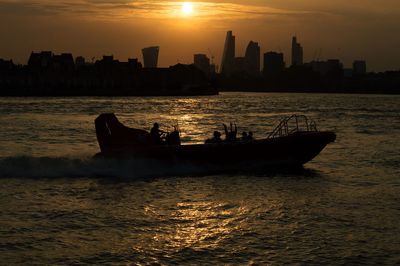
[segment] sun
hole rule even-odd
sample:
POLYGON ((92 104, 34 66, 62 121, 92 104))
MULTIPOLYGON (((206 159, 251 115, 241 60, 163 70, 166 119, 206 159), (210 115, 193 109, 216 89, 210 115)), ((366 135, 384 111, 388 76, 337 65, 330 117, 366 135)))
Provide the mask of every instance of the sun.
POLYGON ((182 5, 181 10, 184 15, 191 15, 193 12, 193 4, 190 2, 184 2, 182 5))

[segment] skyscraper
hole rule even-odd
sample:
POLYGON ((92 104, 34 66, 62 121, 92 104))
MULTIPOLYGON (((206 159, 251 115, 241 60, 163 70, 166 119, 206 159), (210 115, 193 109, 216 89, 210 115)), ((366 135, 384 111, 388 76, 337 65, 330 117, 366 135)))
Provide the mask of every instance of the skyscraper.
POLYGON ((143 48, 142 50, 144 65, 145 68, 157 68, 158 63, 159 47, 157 46, 153 46, 155 47, 151 47, 143 48))
POLYGON ((257 42, 250 41, 247 47, 245 55, 245 70, 250 74, 254 75, 258 75, 260 72, 260 47, 257 42))
POLYGON ((232 31, 228 31, 227 34, 225 42, 224 50, 221 65, 221 73, 222 73, 228 76, 232 73, 234 67, 235 49, 235 36, 233 36, 232 31))
POLYGON ((283 53, 271 52, 264 53, 264 74, 268 76, 277 74, 278 73, 284 70, 285 65, 284 61, 284 57, 283 53))
POLYGON ((238 74, 245 73, 247 72, 246 67, 246 58, 244 57, 235 57, 233 62, 233 66, 232 73, 238 74))
POLYGON ((367 71, 366 61, 362 60, 357 60, 353 62, 353 75, 365 75, 367 71))
POLYGON ((297 39, 295 35, 292 39, 292 66, 296 66, 303 65, 303 48, 300 43, 297 42, 297 39))

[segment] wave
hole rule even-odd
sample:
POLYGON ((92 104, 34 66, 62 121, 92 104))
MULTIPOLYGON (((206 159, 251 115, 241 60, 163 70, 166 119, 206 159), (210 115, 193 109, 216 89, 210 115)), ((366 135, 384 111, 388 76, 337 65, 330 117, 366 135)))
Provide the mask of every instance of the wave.
POLYGON ((44 157, 22 156, 0 158, 0 178, 106 178, 141 179, 149 179, 161 177, 186 176, 197 177, 201 176, 227 174, 233 175, 269 176, 269 177, 277 175, 290 176, 313 177, 320 176, 317 172, 302 167, 298 168, 276 168, 270 167, 266 168, 262 162, 258 163, 248 164, 244 167, 233 165, 229 168, 213 165, 203 164, 199 165, 186 162, 172 163, 149 159, 137 159, 133 158, 125 159, 118 159, 83 157, 44 157))
POLYGON ((176 175, 180 175, 192 173, 200 173, 201 168, 189 164, 171 165, 162 162, 149 159, 118 159, 90 158, 52 157, 17 156, 13 157, 0 158, 0 178, 35 178, 90 177, 110 177, 133 178, 138 177, 142 178, 151 177, 176 175))

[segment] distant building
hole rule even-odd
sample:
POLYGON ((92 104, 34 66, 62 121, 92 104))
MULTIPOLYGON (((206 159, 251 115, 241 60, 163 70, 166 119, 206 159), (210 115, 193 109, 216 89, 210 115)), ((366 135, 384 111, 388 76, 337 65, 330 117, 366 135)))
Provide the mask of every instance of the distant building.
POLYGON ((194 65, 199 69, 205 73, 207 77, 209 76, 211 71, 210 64, 210 59, 204 54, 195 54, 194 57, 194 65))
POLYGON ((174 90, 189 91, 194 89, 197 90, 203 90, 208 89, 209 85, 205 73, 193 65, 178 64, 169 67, 169 70, 167 84, 170 89, 174 90))
POLYGON ((128 65, 134 69, 137 69, 142 68, 142 64, 139 62, 137 58, 129 58, 128 61, 128 65))
POLYGON ((353 75, 364 75, 368 72, 367 71, 366 61, 362 60, 357 60, 353 62, 353 75))
POLYGON ((73 57, 71 53, 63 53, 59 55, 54 54, 50 51, 45 51, 38 53, 32 52, 28 61, 28 66, 30 69, 41 70, 65 70, 72 71, 75 67, 75 63, 73 57))
POLYGON ((103 55, 103 57, 102 62, 108 64, 110 64, 114 62, 115 60, 114 61, 114 56, 112 55, 103 55))
POLYGON ((143 48, 142 50, 144 66, 146 68, 157 68, 158 66, 159 47, 160 46, 153 46, 155 47, 151 47, 143 48))
POLYGON ((257 42, 250 41, 247 47, 245 55, 245 71, 250 74, 253 75, 259 75, 260 73, 260 47, 257 42))
POLYGON ((7 60, 0 58, 0 66, 3 68, 10 68, 14 66, 14 64, 12 60, 7 60))
POLYGON ((246 62, 246 58, 244 57, 235 57, 233 63, 233 68, 231 73, 247 73, 246 62))
POLYGON ((284 57, 283 53, 279 53, 271 51, 264 54, 264 67, 263 71, 265 75, 273 75, 283 71, 285 67, 284 57))
POLYGON ((351 68, 344 68, 343 71, 343 76, 347 78, 351 78, 353 75, 353 69, 351 68))
POLYGON ((0 76, 6 72, 7 72, 13 69, 15 66, 12 60, 5 60, 0 58, 0 76))
POLYGON ((169 95, 170 93, 174 94, 178 92, 185 92, 189 94, 197 92, 199 94, 203 94, 210 90, 209 83, 203 71, 192 65, 177 64, 168 68, 145 68, 137 70, 136 81, 136 85, 140 88, 144 95, 151 95, 153 91, 157 95, 169 95))
POLYGON ((70 53, 63 53, 60 55, 53 55, 52 61, 54 70, 55 69, 64 70, 73 70, 75 66, 74 60, 72 54, 70 53))
POLYGON ((122 73, 131 73, 131 72, 136 70, 142 68, 142 64, 139 62, 137 58, 129 58, 127 62, 121 62, 118 60, 114 59, 114 55, 104 55, 102 59, 103 60, 97 60, 95 64, 98 70, 106 74, 107 75, 119 75, 122 73))
POLYGON ((297 38, 295 35, 292 39, 292 66, 298 66, 303 65, 303 48, 300 43, 297 42, 297 38))
POLYGON ((217 72, 217 66, 216 65, 212 63, 211 65, 210 63, 210 72, 211 76, 215 76, 217 72))
POLYGON ((314 71, 324 76, 331 75, 343 75, 343 64, 337 59, 330 59, 326 61, 313 61, 304 65, 310 67, 314 71))
POLYGON ((43 69, 52 67, 53 59, 53 53, 50 51, 43 51, 39 53, 32 52, 28 61, 28 66, 33 69, 43 69))
POLYGON ((226 75, 229 76, 232 72, 234 67, 235 53, 235 36, 233 36, 232 31, 228 31, 226 37, 223 54, 221 65, 221 73, 226 75))
POLYGON ((78 56, 77 58, 76 56, 75 63, 76 67, 81 67, 85 66, 86 62, 84 57, 82 56, 78 56))

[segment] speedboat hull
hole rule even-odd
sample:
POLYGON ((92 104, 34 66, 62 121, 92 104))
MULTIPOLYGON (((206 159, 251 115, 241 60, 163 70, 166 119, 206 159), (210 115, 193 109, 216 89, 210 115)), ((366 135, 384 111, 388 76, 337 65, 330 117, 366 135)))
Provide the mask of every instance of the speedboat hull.
POLYGON ((335 141, 336 137, 335 133, 331 132, 297 132, 287 136, 243 142, 239 141, 214 144, 176 145, 164 145, 138 146, 115 149, 108 149, 95 155, 99 157, 112 158, 139 158, 152 159, 162 161, 172 165, 187 163, 193 164, 198 166, 217 167, 220 169, 229 169, 258 166, 266 167, 269 166, 301 166, 315 158, 328 144, 335 141))

